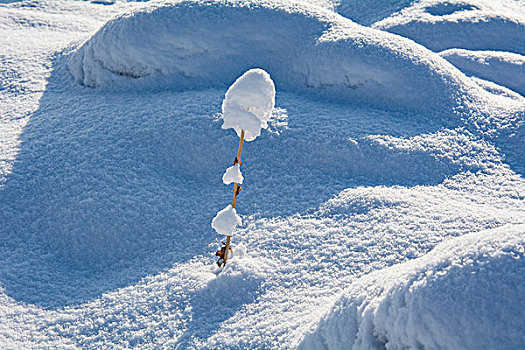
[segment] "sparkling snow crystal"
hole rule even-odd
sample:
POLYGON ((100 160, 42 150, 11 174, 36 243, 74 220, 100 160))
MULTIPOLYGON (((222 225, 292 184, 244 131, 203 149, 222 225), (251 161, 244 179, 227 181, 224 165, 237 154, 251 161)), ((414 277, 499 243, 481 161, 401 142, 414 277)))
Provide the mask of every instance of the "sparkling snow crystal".
POLYGON ((273 82, 268 73, 261 69, 251 69, 238 78, 232 86, 228 90, 223 101, 222 108, 224 122, 222 129, 234 128, 240 138, 242 128, 245 130, 245 141, 251 141, 259 136, 262 128, 266 129, 268 121, 275 104, 275 87, 273 82))
POLYGON ((217 213, 217 214, 212 221, 212 227, 220 234, 227 235, 231 235, 234 231, 238 225, 242 225, 242 220, 237 214, 235 209, 230 204, 227 207, 217 213))
POLYGON ((235 164, 227 169, 225 173, 222 178, 224 184, 229 185, 227 184, 235 183, 242 184, 244 178, 243 177, 242 173, 241 173, 239 164, 235 164))

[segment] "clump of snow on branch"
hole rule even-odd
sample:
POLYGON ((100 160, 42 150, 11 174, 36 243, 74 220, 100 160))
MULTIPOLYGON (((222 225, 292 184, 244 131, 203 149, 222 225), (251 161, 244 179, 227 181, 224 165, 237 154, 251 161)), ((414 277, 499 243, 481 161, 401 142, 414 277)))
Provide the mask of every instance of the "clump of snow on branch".
MULTIPOLYGON (((222 105, 222 109, 224 122, 222 128, 224 129, 233 128, 237 133, 240 138, 241 130, 245 130, 245 141, 251 141, 259 136, 262 128, 267 128, 269 119, 275 104, 275 86, 268 73, 261 69, 250 69, 237 79, 227 91, 222 105)), ((235 208, 230 205, 218 212, 212 222, 212 227, 220 234, 231 235, 238 225, 242 225, 242 220, 237 214, 235 208)), ((237 163, 227 169, 222 179, 225 184, 237 183, 242 184, 244 178, 240 170, 240 164, 237 163)))
POLYGON ((217 213, 217 214, 212 221, 212 226, 219 234, 228 235, 232 235, 238 225, 242 225, 242 220, 237 214, 236 209, 229 205, 227 207, 217 213))
POLYGON ((243 177, 242 173, 241 173, 239 164, 235 164, 227 169, 225 173, 222 178, 224 184, 229 185, 227 184, 235 183, 242 184, 244 178, 243 177))
POLYGON ((241 130, 245 130, 245 141, 251 141, 259 136, 262 128, 267 129, 271 113, 275 104, 275 85, 267 72, 261 69, 250 69, 235 81, 235 82, 228 90, 222 105, 222 109, 224 122, 222 126, 223 129, 233 128, 239 137, 241 136, 241 130))

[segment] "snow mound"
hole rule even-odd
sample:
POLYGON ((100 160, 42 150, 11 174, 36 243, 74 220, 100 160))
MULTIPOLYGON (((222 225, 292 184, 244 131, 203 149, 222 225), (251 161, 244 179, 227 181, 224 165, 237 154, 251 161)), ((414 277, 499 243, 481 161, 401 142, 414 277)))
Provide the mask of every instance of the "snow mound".
POLYGON ((510 89, 503 86, 490 81, 486 80, 473 76, 470 78, 476 82, 476 83, 487 91, 493 94, 509 98, 518 101, 523 101, 523 96, 516 92, 510 89))
POLYGON ((471 75, 494 82, 498 84, 509 88, 525 96, 525 56, 508 52, 486 51, 473 51, 461 49, 449 49, 439 53, 439 55, 447 60, 466 74, 471 75))
POLYGON ((334 10, 338 13, 362 25, 368 26, 382 19, 386 18, 412 4, 416 0, 369 0, 365 1, 361 0, 339 0, 335 2, 334 10))
POLYGON ((237 214, 236 209, 229 205, 227 207, 218 212, 212 221, 212 227, 220 234, 227 235, 231 235, 235 230, 238 225, 242 225, 242 220, 237 214))
POLYGON ((245 130, 245 141, 252 141, 259 136, 261 132, 261 128, 267 129, 271 113, 275 105, 275 86, 268 73, 261 69, 251 69, 238 78, 232 86, 228 90, 222 105, 223 118, 224 122, 221 128, 226 129, 233 128, 239 137, 241 137, 241 131, 245 130))
POLYGON ((506 51, 523 54, 525 53, 525 14, 522 6, 518 3, 489 0, 424 0, 415 2, 410 6, 391 16, 373 24, 372 27, 410 38, 428 48, 437 52, 452 48, 460 48, 472 50, 487 50, 506 51))
POLYGON ((240 165, 236 164, 227 169, 225 173, 222 178, 224 184, 229 185, 227 184, 235 183, 242 184, 244 178, 240 170, 240 165))
POLYGON ((455 105, 458 90, 482 90, 442 58, 410 40, 381 31, 361 26, 339 15, 319 7, 285 2, 261 1, 205 1, 158 2, 111 20, 77 50, 72 54, 68 68, 79 83, 92 87, 111 87, 115 89, 147 90, 170 89, 180 90, 227 86, 248 69, 258 67, 270 73, 276 85, 288 91, 309 92, 316 95, 358 103, 406 109, 426 109, 455 105))
POLYGON ((519 349, 525 342, 525 320, 522 313, 525 308, 525 225, 509 225, 498 228, 470 234, 441 243, 430 253, 418 259, 369 274, 355 281, 320 322, 316 330, 304 339, 302 349, 384 349, 420 348, 429 349, 519 349))

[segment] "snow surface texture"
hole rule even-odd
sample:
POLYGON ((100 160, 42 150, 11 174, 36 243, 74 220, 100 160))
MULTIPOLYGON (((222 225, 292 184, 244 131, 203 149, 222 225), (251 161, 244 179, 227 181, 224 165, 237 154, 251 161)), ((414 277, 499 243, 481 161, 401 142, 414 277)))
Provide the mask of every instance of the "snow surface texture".
POLYGON ((279 88, 363 103, 407 109, 436 109, 456 103, 458 90, 474 90, 479 88, 445 60, 407 39, 384 32, 360 26, 347 19, 320 8, 293 3, 268 1, 248 2, 227 1, 219 2, 202 0, 160 3, 110 21, 71 56, 69 67, 75 78, 84 85, 94 87, 113 87, 119 89, 191 89, 222 85, 231 81, 250 68, 259 67, 270 73, 279 88))
POLYGON ((242 225, 242 220, 237 214, 236 209, 229 205, 217 213, 217 214, 212 221, 212 226, 219 234, 226 235, 232 235, 238 225, 242 225))
MULTIPOLYGON (((330 11, 339 5, 326 1, 327 9, 279 1, 236 4, 225 2, 160 3, 116 1, 106 6, 95 1, 26 0, 0 4, 0 66, 0 348, 180 348, 184 349, 251 348, 278 349, 299 347, 307 333, 314 331, 342 295, 348 295, 368 275, 422 257, 443 241, 506 225, 523 224, 525 215, 524 97, 496 83, 461 72, 442 57, 412 40, 361 26, 330 11), (231 261, 220 276, 213 274, 218 238, 209 221, 231 198, 220 178, 240 140, 221 128, 220 108, 227 88, 241 74, 254 66, 268 70, 277 87, 276 104, 267 128, 243 153, 243 169, 248 173, 237 209, 245 225, 237 228, 231 261), (85 72, 101 85, 95 88, 77 84, 85 72), (139 77, 141 61, 151 75, 139 77)), ((486 17, 487 25, 500 34, 501 48, 494 48, 491 35, 479 35, 480 23, 464 21, 463 37, 484 50, 504 50, 519 33, 506 37, 500 21, 486 17)), ((417 2, 378 1, 359 19, 362 24, 397 16, 417 2)), ((478 312, 509 308, 501 304, 522 294, 518 288, 506 298, 489 297, 478 312)), ((519 2, 490 1, 494 13, 510 12, 521 19, 519 2)), ((491 264, 492 281, 523 265, 491 264)), ((443 14, 439 28, 457 27, 456 17, 443 14)), ((380 336, 384 344, 400 342, 399 332, 380 336)), ((424 324, 402 342, 413 344, 412 334, 427 334, 424 324)), ((409 284, 400 273, 392 283, 402 287, 409 284)), ((462 328, 472 334, 481 331, 474 322, 462 328)), ((470 243, 459 239, 457 248, 471 251, 470 243)), ((451 323, 466 319, 452 313, 446 315, 451 323)), ((463 282, 474 281, 482 294, 483 290, 471 274, 463 282)), ((428 286, 428 295, 444 295, 428 286)), ((372 300, 376 294, 363 294, 363 300, 372 300)), ((516 317, 513 326, 518 327, 524 318, 516 317)), ((500 320, 495 313, 487 322, 500 320)), ((516 338, 508 336, 508 348, 516 338)))
POLYGON ((233 183, 235 183, 242 184, 242 183, 244 179, 242 173, 241 173, 239 164, 235 164, 227 169, 225 173, 222 178, 223 183, 227 185, 233 183))
MULTIPOLYGON (((338 13, 350 19, 359 24, 369 26, 378 21, 384 19, 416 2, 416 0, 369 0, 365 1, 361 0, 335 0, 332 5, 332 9, 338 13)), ((330 7, 325 5, 324 7, 330 7)))
POLYGON ((503 86, 505 86, 525 96, 525 56, 507 52, 485 51, 473 51, 461 49, 450 49, 438 53, 466 74, 489 80, 503 86))
POLYGON ((273 109, 275 105, 275 86, 268 73, 261 69, 250 69, 235 81, 226 93, 222 106, 223 122, 222 128, 225 129, 233 128, 240 138, 243 129, 245 132, 245 141, 252 141, 260 135, 262 129, 266 129, 273 109))
POLYGON ((469 234, 441 243, 425 256, 412 261, 375 272, 356 280, 323 318, 315 331, 306 338, 301 349, 416 349, 520 349, 525 343, 525 320, 523 313, 525 306, 525 225, 509 225, 500 228, 469 234))
POLYGON ((492 0, 424 0, 415 1, 409 6, 394 14, 371 25, 374 28, 385 30, 412 39, 430 49, 437 52, 453 48, 459 48, 471 50, 482 50, 505 51, 525 55, 525 37, 523 33, 525 29, 525 10, 522 2, 518 1, 492 0))

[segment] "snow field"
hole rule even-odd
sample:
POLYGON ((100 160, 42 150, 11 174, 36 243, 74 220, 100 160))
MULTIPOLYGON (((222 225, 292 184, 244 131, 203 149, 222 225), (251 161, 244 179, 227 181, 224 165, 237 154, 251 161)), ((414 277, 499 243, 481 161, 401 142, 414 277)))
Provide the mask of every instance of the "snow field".
MULTIPOLYGON (((438 344, 455 349, 485 342, 502 348, 514 346, 525 332, 519 311, 523 286, 524 151, 524 100, 493 84, 469 78, 438 55, 409 40, 354 24, 338 15, 305 4, 208 2, 153 3, 101 5, 83 2, 32 0, 0 6, 0 28, 9 34, 0 37, 2 86, 0 90, 1 146, 0 233, 0 347, 43 348, 291 348, 314 345, 349 348, 353 343, 381 348, 438 344), (266 129, 242 154, 247 175, 238 210, 245 224, 236 233, 231 261, 221 275, 214 275, 214 256, 218 240, 210 226, 210 217, 232 197, 219 178, 238 145, 238 137, 221 129, 220 107, 228 85, 253 66, 268 70, 277 85, 276 106, 266 129), (74 79, 97 88, 78 85, 74 79), (466 329, 461 339, 456 329, 466 329)), ((362 18, 372 23, 409 4, 391 0, 362 18)), ((432 2, 434 16, 454 27, 455 19, 444 2, 432 2)), ((496 33, 499 21, 487 19, 496 33)), ((488 35, 486 50, 494 50, 488 35)))

